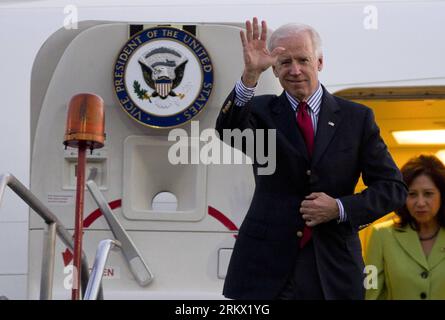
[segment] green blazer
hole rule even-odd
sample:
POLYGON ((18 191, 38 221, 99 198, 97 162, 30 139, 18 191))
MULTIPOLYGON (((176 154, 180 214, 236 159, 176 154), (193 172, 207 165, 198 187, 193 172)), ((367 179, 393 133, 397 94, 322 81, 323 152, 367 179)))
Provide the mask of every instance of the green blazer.
POLYGON ((366 299, 404 299, 408 300, 421 299, 445 299, 445 230, 442 228, 428 257, 425 256, 416 232, 409 226, 402 228, 396 227, 392 220, 381 223, 374 226, 369 240, 365 258, 365 263, 367 267, 367 277, 364 283, 368 285, 366 292, 366 299), (377 288, 372 288, 372 269, 369 265, 374 265, 377 270, 377 288))

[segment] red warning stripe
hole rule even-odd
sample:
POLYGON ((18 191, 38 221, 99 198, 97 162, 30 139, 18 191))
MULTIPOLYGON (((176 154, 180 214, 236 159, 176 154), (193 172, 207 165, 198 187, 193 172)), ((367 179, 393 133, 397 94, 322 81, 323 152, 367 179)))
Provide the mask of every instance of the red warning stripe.
MULTIPOLYGON (((88 228, 92 223, 102 215, 102 213, 99 208, 95 210, 86 217, 83 222, 83 226, 84 228, 88 228)), ((108 203, 111 209, 115 209, 116 208, 121 207, 121 199, 119 199, 108 203)))
MULTIPOLYGON (((233 231, 238 231, 238 227, 226 216, 218 210, 208 205, 208 214, 213 217, 224 225, 228 230, 233 231)), ((96 220, 103 215, 99 208, 92 212, 84 219, 83 224, 83 228, 87 228, 96 220)), ((64 264, 66 266, 72 261, 73 257, 72 253, 68 248, 62 253, 64 264)), ((109 202, 110 209, 115 209, 121 207, 122 204, 121 199, 120 199, 109 202)), ((236 238, 236 235, 233 236, 236 238)))
POLYGON ((208 206, 208 211, 209 215, 213 217, 222 223, 228 229, 232 231, 238 231, 238 227, 226 216, 218 210, 210 206, 208 206))

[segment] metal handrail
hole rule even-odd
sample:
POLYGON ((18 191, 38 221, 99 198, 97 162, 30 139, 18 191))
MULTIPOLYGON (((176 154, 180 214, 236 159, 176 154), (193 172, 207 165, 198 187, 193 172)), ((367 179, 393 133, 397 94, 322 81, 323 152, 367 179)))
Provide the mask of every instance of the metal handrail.
POLYGON ((102 279, 106 263, 110 250, 115 249, 115 247, 120 248, 121 246, 120 242, 116 240, 108 239, 100 241, 96 254, 95 260, 92 269, 89 282, 88 282, 84 296, 84 300, 97 300, 98 295, 101 287, 102 279))
MULTIPOLYGON (((56 238, 56 233, 67 247, 74 251, 74 243, 71 235, 55 215, 27 188, 13 175, 9 173, 0 175, 0 205, 7 185, 32 209, 43 219, 48 226, 48 230, 44 244, 44 248, 42 260, 42 267, 46 267, 47 269, 42 268, 40 299, 44 300, 52 298, 52 283, 54 275, 54 249, 56 238)), ((85 253, 82 252, 81 285, 83 295, 89 279, 88 273, 89 267, 85 253)), ((98 296, 102 298, 102 290, 98 296)))
POLYGON ((42 265, 41 270, 42 270, 40 286, 40 300, 52 300, 52 295, 55 255, 56 235, 57 223, 54 222, 47 225, 47 229, 44 233, 44 238, 42 260, 42 265))
POLYGON ((131 272, 140 286, 146 286, 153 280, 154 276, 150 269, 144 260, 143 257, 132 240, 129 235, 113 214, 112 210, 103 195, 100 191, 97 185, 93 180, 89 180, 86 184, 89 191, 95 201, 99 207, 109 226, 111 231, 113 234, 115 239, 119 241, 121 245, 121 250, 124 257, 131 272))

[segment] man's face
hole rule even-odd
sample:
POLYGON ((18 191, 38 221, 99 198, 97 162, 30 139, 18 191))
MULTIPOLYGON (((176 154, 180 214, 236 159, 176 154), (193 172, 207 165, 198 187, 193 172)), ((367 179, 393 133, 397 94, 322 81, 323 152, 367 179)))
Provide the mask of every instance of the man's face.
POLYGON ((273 67, 274 74, 279 80, 282 86, 287 92, 300 101, 305 100, 318 88, 318 72, 321 71, 323 64, 323 58, 315 55, 314 49, 309 33, 305 32, 301 32, 297 34, 276 41, 276 47, 282 47, 286 50, 279 55, 276 63, 273 67))

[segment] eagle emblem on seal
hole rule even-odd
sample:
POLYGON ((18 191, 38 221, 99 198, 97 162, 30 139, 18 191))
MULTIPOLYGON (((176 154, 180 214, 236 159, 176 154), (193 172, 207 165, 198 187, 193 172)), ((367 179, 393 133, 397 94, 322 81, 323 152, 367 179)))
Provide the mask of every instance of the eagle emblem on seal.
POLYGON ((176 50, 166 47, 159 47, 143 54, 139 59, 138 62, 141 68, 145 83, 154 91, 150 95, 145 90, 141 90, 139 83, 134 83, 135 90, 139 97, 143 99, 147 99, 151 102, 150 98, 160 97, 160 99, 165 99, 169 96, 183 98, 184 94, 175 92, 174 90, 182 81, 188 59, 176 50))

